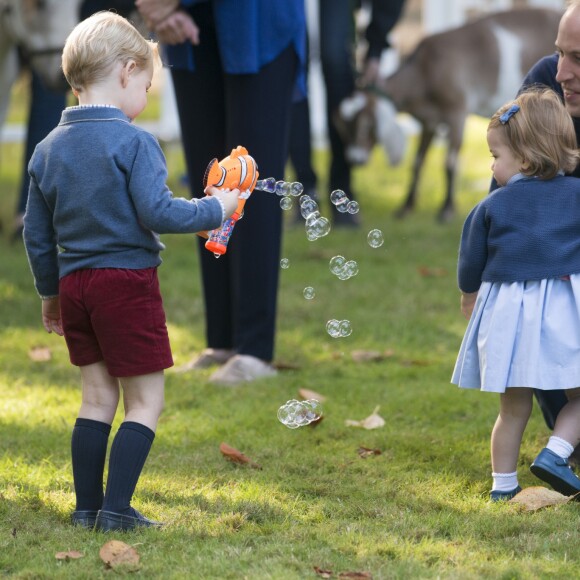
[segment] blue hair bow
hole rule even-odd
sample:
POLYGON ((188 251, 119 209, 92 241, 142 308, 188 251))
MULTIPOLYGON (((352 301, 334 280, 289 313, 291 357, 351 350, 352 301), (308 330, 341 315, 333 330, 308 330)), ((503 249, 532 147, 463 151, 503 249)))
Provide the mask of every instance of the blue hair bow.
POLYGON ((517 113, 520 109, 519 105, 515 104, 513 104, 508 110, 499 117, 499 121, 503 124, 507 124, 511 117, 517 113))

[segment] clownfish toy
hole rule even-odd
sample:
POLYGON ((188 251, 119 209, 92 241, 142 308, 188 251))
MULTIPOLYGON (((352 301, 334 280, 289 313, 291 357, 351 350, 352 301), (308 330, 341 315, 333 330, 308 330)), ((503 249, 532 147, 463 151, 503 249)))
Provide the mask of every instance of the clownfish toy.
MULTIPOLYGON (((242 216, 245 203, 255 188, 259 175, 257 163, 248 153, 247 149, 241 145, 231 151, 230 155, 220 161, 213 159, 209 164, 206 170, 203 183, 204 189, 208 186, 212 186, 222 189, 239 189, 240 193, 238 205, 234 213, 223 224, 221 228, 212 230, 206 234, 208 238, 205 247, 217 256, 225 254, 227 250, 227 246, 235 225, 242 216)), ((202 237, 206 237, 202 232, 202 237)))

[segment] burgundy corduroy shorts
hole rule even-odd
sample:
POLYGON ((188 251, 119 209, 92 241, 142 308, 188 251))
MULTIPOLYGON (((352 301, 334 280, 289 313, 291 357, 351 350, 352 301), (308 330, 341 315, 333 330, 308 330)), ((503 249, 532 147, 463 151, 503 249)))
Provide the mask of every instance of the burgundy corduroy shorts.
POLYGON ((60 279, 60 304, 64 333, 72 365, 84 366, 104 361, 111 376, 118 377, 138 376, 160 371, 172 366, 173 362, 156 268, 136 269, 80 269, 60 279))

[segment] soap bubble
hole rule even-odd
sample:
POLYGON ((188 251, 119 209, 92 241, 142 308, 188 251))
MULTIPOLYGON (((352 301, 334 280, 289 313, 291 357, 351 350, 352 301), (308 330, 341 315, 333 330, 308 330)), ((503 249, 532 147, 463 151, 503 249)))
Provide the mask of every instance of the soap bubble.
POLYGON ((357 262, 353 260, 350 260, 346 262, 347 263, 343 266, 343 270, 348 276, 348 278, 356 276, 358 274, 359 270, 357 262))
POLYGON ((292 199, 291 197, 285 196, 280 199, 280 206, 283 210, 287 210, 291 209, 293 204, 292 199))
POLYGON ((367 238, 368 244, 373 248, 378 248, 383 245, 384 241, 383 234, 381 230, 378 229, 374 229, 368 232, 367 238))
POLYGON ((355 214, 359 212, 359 206, 358 202, 354 201, 349 201, 346 206, 347 212, 351 214, 355 214))
POLYGON ((289 259, 285 258, 282 258, 280 261, 280 265, 282 269, 288 269, 290 265, 290 263, 289 259))
POLYGON ((315 291, 313 287, 312 287, 309 286, 304 288, 303 293, 304 297, 308 300, 310 300, 314 298, 315 296, 315 291))
POLYGON ((330 269, 331 272, 336 275, 339 273, 346 262, 346 258, 340 255, 337 255, 330 259, 329 265, 330 269))
POLYGON ((300 210, 302 217, 306 219, 313 214, 317 214, 316 218, 320 215, 318 211, 318 205, 313 199, 308 197, 308 200, 302 201, 305 196, 300 200, 300 210))
POLYGON ((346 320, 342 320, 339 324, 339 332, 341 337, 345 337, 350 336, 351 332, 352 334, 352 329, 350 321, 346 320))
POLYGON ((319 419, 322 415, 322 406, 318 400, 314 399, 310 399, 305 401, 289 400, 278 409, 277 416, 278 420, 287 427, 293 429, 307 425, 319 419))
POLYGON ((289 195, 290 191, 290 184, 282 180, 280 180, 275 182, 275 193, 279 196, 285 196, 289 195))
POLYGON ((302 183, 298 182, 292 182, 290 185, 290 194, 295 197, 300 196, 303 192, 304 188, 302 183))
POLYGON ((343 190, 334 190, 330 195, 330 199, 332 204, 336 206, 336 205, 341 204, 349 200, 346 194, 343 190))
POLYGON ((256 185, 256 189, 272 193, 274 193, 276 189, 276 181, 274 177, 270 177, 265 179, 257 181, 256 185))
POLYGON ((327 322, 326 327, 327 331, 330 336, 334 338, 338 338, 340 335, 340 321, 339 321, 335 319, 332 319, 327 322))

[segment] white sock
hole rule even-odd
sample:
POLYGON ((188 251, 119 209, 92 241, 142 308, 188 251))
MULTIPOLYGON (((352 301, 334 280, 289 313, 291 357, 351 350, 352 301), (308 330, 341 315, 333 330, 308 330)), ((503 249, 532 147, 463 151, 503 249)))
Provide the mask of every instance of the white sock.
POLYGON ((499 491, 506 492, 511 491, 518 487, 517 472, 509 473, 498 473, 492 472, 493 482, 492 491, 499 491))
POLYGON ((562 438, 555 436, 551 436, 546 447, 548 449, 562 458, 567 460, 570 456, 574 450, 574 446, 562 438))

